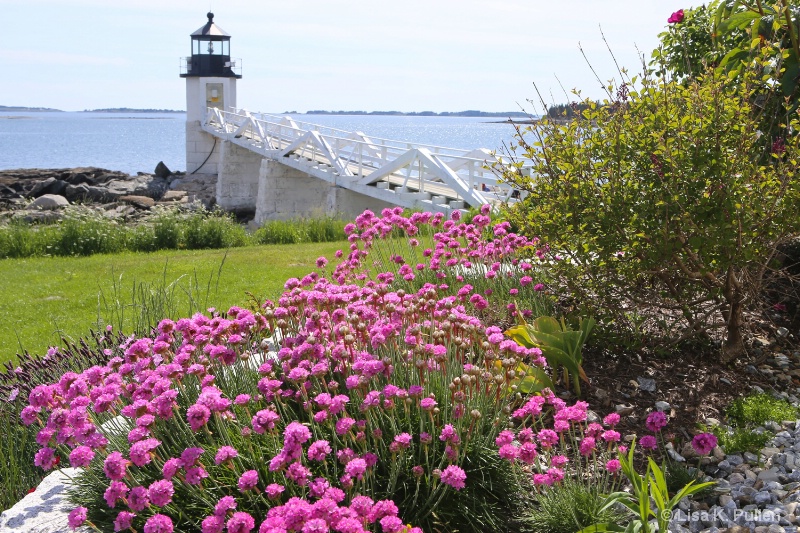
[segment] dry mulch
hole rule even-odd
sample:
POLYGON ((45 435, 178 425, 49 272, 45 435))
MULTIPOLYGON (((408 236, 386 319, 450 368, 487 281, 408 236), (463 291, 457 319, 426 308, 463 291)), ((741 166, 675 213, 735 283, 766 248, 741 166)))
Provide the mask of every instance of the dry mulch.
MULTIPOLYGON (((647 433, 644 422, 648 414, 656 409, 655 402, 664 400, 672 407, 665 412, 671 417, 666 433, 673 433, 678 441, 685 442, 700 431, 700 426, 708 417, 724 421, 726 409, 734 399, 746 395, 755 385, 766 391, 797 393, 798 379, 781 384, 760 372, 753 372, 754 368, 770 366, 772 355, 782 353, 789 356, 795 349, 787 342, 777 343, 773 337, 770 347, 750 349, 751 354, 729 366, 718 363, 717 354, 711 349, 690 349, 665 357, 650 355, 644 357, 634 354, 617 355, 606 353, 585 353, 583 365, 590 382, 582 385, 582 399, 589 402, 591 409, 602 417, 618 410, 617 406, 625 406, 619 429, 624 435, 632 433, 642 435, 647 433), (652 392, 642 389, 639 378, 655 379, 656 390, 652 392)), ((776 375, 786 371, 773 365, 776 375)))

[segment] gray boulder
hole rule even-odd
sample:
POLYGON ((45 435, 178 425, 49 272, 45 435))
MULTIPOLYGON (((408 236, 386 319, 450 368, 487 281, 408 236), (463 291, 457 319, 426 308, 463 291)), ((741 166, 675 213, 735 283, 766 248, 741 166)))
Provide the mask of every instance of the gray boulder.
POLYGON ((73 202, 79 200, 85 200, 90 198, 89 193, 89 187, 85 183, 81 183, 76 185, 68 184, 64 192, 64 196, 69 200, 73 202))

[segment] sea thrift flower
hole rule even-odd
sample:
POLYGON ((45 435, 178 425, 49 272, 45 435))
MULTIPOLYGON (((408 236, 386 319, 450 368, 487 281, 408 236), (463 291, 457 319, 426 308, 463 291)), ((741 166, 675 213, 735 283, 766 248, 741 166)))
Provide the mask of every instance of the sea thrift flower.
POLYGON ((313 443, 309 446, 307 454, 309 459, 316 461, 324 461, 329 453, 330 454, 332 450, 330 446, 328 441, 324 440, 318 440, 313 443))
POLYGON ((88 509, 82 506, 74 509, 68 514, 68 525, 72 530, 76 529, 84 524, 87 518, 88 509))
POLYGON ((511 444, 506 444, 501 446, 498 453, 502 458, 507 460, 513 463, 517 458, 519 453, 518 448, 511 444))
POLYGON ((592 454, 595 450, 596 442, 594 438, 586 436, 582 439, 580 443, 579 450, 582 455, 586 456, 592 454))
POLYGON ((658 445, 655 437, 651 435, 646 435, 641 438, 639 442, 641 447, 643 448, 652 450, 656 449, 658 445))
POLYGON ((103 464, 103 471, 108 479, 119 480, 125 477, 128 466, 128 461, 118 452, 111 452, 108 456, 103 464))
POLYGON ((270 499, 276 499, 280 497, 281 493, 284 493, 285 487, 279 484, 273 483, 266 487, 265 491, 267 495, 270 499))
POLYGON ((172 482, 168 480, 159 480, 154 482, 149 486, 148 491, 150 502, 154 505, 161 507, 168 505, 171 501, 174 494, 174 487, 172 482))
POLYGON ((349 477, 355 478, 359 480, 362 480, 367 468, 366 462, 363 459, 357 458, 350 461, 345 466, 345 472, 349 477))
POLYGON ((37 451, 34 458, 34 465, 40 467, 45 470, 49 470, 55 467, 58 463, 57 459, 59 459, 55 455, 55 451, 51 448, 46 447, 37 451))
POLYGON ((118 500, 125 498, 129 490, 129 487, 120 481, 112 481, 104 492, 104 498, 109 508, 114 508, 118 500))
POLYGON ((127 500, 130 509, 137 512, 141 511, 149 505, 149 498, 147 489, 141 486, 137 486, 130 490, 127 500))
POLYGON ((606 425, 615 426, 620 420, 620 415, 617 413, 609 413, 603 420, 603 421, 606 425))
POLYGON ((204 453, 204 449, 197 447, 191 447, 193 448, 188 448, 182 452, 180 460, 183 467, 187 468, 195 465, 200 456, 204 453))
POLYGON ((558 443, 559 439, 558 435, 555 431, 548 429, 544 429, 538 432, 537 438, 540 444, 544 448, 549 448, 558 443))
POLYGON ((691 444, 694 450, 700 455, 705 455, 712 451, 717 445, 717 440, 716 436, 710 433, 702 433, 695 436, 692 440, 691 444))
POLYGON ((144 533, 172 533, 174 529, 172 520, 168 516, 161 514, 155 514, 146 521, 144 528, 144 533))
POLYGON ((227 521, 227 529, 228 533, 249 533, 255 526, 254 518, 248 513, 244 512, 237 512, 227 521))
POLYGON ((613 474, 617 473, 621 468, 621 464, 619 460, 615 459, 613 459, 606 462, 605 467, 607 471, 613 474))
POLYGON ((243 473, 239 479, 238 483, 238 487, 241 492, 243 492, 254 489, 258 482, 258 472, 254 470, 250 470, 243 473))
POLYGON ((647 429, 652 432, 655 433, 659 432, 661 429, 667 425, 667 418, 664 412, 656 411, 649 414, 646 420, 645 424, 647 429))
POLYGON ((72 467, 85 467, 89 465, 96 454, 92 449, 87 446, 79 446, 70 452, 70 463, 72 467))
POLYGON ((133 520, 137 515, 128 511, 121 511, 117 516, 114 521, 114 532, 120 532, 131 528, 133 520))
POLYGON ((135 443, 131 446, 130 455, 131 462, 137 466, 142 467, 151 462, 152 458, 152 451, 162 443, 156 439, 150 438, 152 439, 146 439, 135 443))
POLYGON ((211 515, 204 518, 201 524, 201 533, 222 533, 225 525, 224 518, 223 516, 211 515))
POLYGON ((186 415, 188 423, 193 431, 197 431, 209 421, 211 413, 210 409, 204 405, 199 404, 195 404, 187 409, 186 415))
POLYGON ((201 483, 203 479, 208 478, 208 473, 201 467, 193 467, 186 470, 185 479, 186 483, 195 485, 201 483))
POLYGON ((219 465, 234 458, 238 457, 238 451, 232 447, 228 446, 221 446, 218 450, 215 456, 215 464, 219 465))
POLYGON ((457 490, 465 489, 466 474, 463 469, 455 465, 451 465, 441 472, 441 481, 446 484, 457 490))
POLYGON ((223 496, 218 502, 215 506, 214 514, 218 516, 225 516, 228 512, 228 511, 236 509, 237 505, 235 499, 231 496, 223 496))
POLYGON ((162 474, 165 479, 170 479, 174 477, 182 465, 181 460, 176 458, 171 458, 167 460, 162 468, 162 474))

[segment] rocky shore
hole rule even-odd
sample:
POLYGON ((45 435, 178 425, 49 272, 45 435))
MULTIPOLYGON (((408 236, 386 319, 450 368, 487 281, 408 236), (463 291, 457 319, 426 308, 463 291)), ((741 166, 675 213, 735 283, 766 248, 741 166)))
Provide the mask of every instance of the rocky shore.
POLYGON ((30 222, 46 222, 56 220, 60 217, 60 207, 74 204, 91 205, 111 218, 134 218, 144 214, 156 205, 175 205, 199 202, 208 208, 215 204, 215 181, 207 177, 190 175, 180 172, 172 172, 160 162, 153 174, 139 173, 134 176, 125 173, 93 167, 86 167, 66 169, 21 169, 0 171, 0 219, 20 217, 30 222))

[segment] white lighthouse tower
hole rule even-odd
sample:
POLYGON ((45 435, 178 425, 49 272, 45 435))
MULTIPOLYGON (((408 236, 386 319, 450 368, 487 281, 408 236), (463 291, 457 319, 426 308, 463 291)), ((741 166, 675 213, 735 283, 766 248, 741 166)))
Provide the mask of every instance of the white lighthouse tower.
POLYGON ((230 35, 213 22, 214 14, 209 12, 207 23, 191 35, 191 56, 182 59, 181 77, 186 79, 186 108, 187 112, 186 135, 186 173, 212 175, 217 175, 219 170, 219 155, 220 147, 214 137, 203 131, 200 126, 208 114, 208 108, 217 108, 223 110, 229 110, 236 107, 236 80, 241 78, 240 60, 232 60, 230 53, 230 35))

